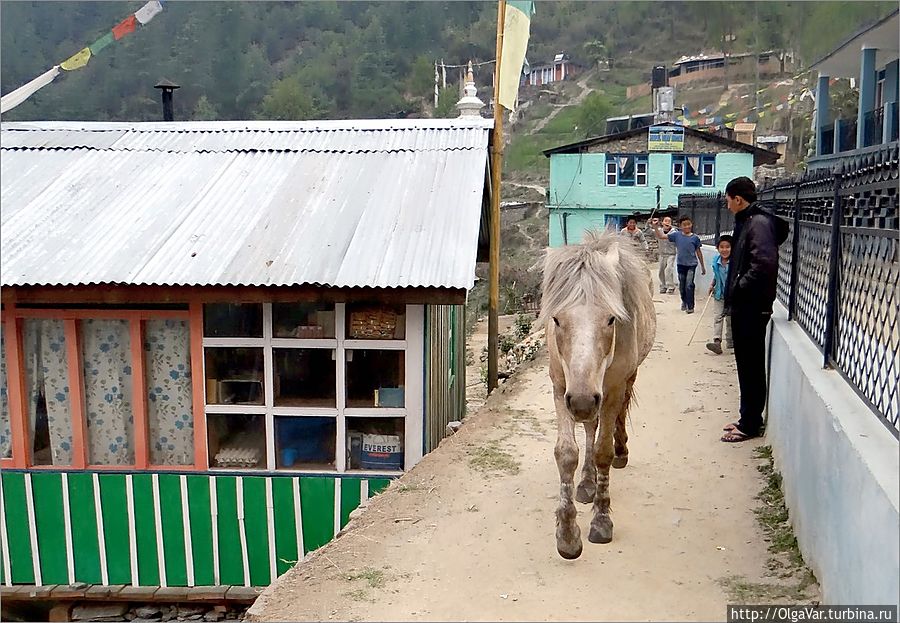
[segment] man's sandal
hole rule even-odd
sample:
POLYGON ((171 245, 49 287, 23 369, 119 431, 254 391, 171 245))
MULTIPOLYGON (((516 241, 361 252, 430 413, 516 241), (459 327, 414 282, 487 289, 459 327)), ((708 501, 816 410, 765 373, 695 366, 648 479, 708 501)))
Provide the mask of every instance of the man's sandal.
POLYGON ((722 442, 731 443, 743 442, 752 438, 756 436, 751 436, 744 433, 735 427, 720 438, 722 442))

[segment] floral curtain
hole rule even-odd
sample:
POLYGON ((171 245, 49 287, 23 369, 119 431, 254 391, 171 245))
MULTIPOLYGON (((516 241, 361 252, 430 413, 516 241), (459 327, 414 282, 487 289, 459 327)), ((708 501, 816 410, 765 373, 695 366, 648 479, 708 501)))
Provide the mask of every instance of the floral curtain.
POLYGON ((64 322, 60 320, 40 319, 28 319, 24 321, 23 342, 30 431, 34 463, 40 465, 70 465, 72 461, 72 434, 64 322), (50 446, 44 447, 43 429, 46 424, 50 446))
POLYGON ((132 382, 129 323, 123 320, 81 320, 81 329, 85 406, 88 431, 88 460, 92 465, 134 465, 132 382))
POLYGON ((189 330, 187 321, 171 320, 148 320, 145 325, 144 349, 148 399, 148 410, 151 463, 155 465, 190 465, 194 463, 192 397, 189 330))
POLYGON ((9 458, 11 455, 11 439, 7 376, 6 371, 5 335, 5 325, 0 324, 0 458, 9 458))

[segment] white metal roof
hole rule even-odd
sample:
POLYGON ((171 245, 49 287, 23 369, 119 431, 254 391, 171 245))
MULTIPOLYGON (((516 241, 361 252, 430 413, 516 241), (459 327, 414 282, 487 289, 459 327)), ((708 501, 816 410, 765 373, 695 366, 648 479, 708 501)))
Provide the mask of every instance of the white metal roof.
POLYGON ((329 122, 7 123, 0 125, 0 282, 3 286, 117 284, 160 285, 324 285, 338 287, 425 287, 468 288, 472 286, 485 180, 489 119, 444 120, 336 121, 329 122))

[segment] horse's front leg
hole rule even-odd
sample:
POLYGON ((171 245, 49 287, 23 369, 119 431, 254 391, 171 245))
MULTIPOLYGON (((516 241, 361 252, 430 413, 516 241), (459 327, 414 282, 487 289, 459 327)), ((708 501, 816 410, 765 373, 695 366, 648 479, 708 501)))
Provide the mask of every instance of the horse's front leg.
POLYGON ((564 559, 576 559, 582 554, 582 544, 580 530, 576 521, 577 513, 573 498, 574 488, 574 476, 578 461, 578 450, 574 434, 575 423, 568 411, 563 398, 563 392, 559 392, 554 389, 554 397, 557 416, 558 436, 554 454, 560 477, 560 495, 556 515, 556 539, 558 552, 564 559))
POLYGON ((614 455, 614 434, 617 424, 617 419, 625 397, 623 388, 608 392, 604 399, 599 418, 599 436, 594 447, 594 459, 597 470, 597 487, 594 499, 593 512, 589 535, 589 541, 595 543, 608 543, 612 540, 613 530, 613 523, 610 517, 609 474, 614 455))
POLYGON ((585 437, 585 459, 582 471, 582 478, 577 488, 575 497, 578 502, 583 503, 589 503, 593 501, 596 493, 596 478, 597 474, 596 465, 594 459, 594 447, 599 420, 595 419, 584 423, 585 437))

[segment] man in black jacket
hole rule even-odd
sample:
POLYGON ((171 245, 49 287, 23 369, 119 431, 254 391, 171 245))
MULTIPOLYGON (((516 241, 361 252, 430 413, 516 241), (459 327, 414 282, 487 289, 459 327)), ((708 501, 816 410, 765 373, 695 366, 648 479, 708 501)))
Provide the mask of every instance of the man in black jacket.
POLYGON ((755 183, 746 176, 730 180, 725 191, 728 209, 735 215, 734 248, 725 293, 725 311, 731 315, 734 349, 740 389, 740 420, 726 427, 722 442, 738 442, 758 436, 763 425, 762 414, 766 401, 766 375, 765 336, 776 294, 779 246, 787 239, 788 223, 757 203, 755 183))

